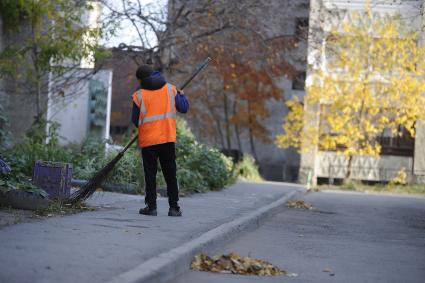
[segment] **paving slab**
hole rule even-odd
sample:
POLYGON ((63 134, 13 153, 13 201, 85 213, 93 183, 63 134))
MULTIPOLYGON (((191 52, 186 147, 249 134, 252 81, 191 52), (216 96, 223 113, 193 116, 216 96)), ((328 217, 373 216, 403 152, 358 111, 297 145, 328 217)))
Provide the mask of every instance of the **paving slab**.
POLYGON ((92 205, 101 207, 96 211, 46 219, 38 222, 18 224, 0 229, 0 282, 105 282, 136 268, 140 265, 203 235, 209 231, 262 208, 287 195, 303 191, 298 185, 271 183, 257 183, 239 182, 229 188, 221 191, 195 195, 181 199, 180 204, 183 211, 183 218, 173 218, 167 216, 168 209, 167 200, 163 198, 158 199, 158 217, 138 215, 138 210, 143 204, 143 197, 108 193, 97 194, 88 202, 92 205))

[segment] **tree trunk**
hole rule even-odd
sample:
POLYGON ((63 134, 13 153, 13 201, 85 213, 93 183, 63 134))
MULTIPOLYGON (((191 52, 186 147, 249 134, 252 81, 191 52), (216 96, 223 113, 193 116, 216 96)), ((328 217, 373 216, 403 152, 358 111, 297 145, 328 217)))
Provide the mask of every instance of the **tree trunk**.
POLYGON ((225 144, 224 137, 221 127, 221 124, 219 120, 220 119, 214 118, 215 122, 216 120, 216 125, 217 131, 219 134, 222 148, 225 148, 225 144))
MULTIPOLYGON (((236 137, 238 146, 238 149, 241 153, 242 151, 242 147, 240 138, 240 134, 239 127, 237 121, 234 124, 235 133, 236 137)), ((237 101, 236 98, 233 104, 233 115, 235 115, 237 110, 237 101)))
POLYGON ((348 159, 347 170, 345 177, 346 180, 349 180, 351 177, 351 170, 353 155, 349 155, 348 159))
POLYGON ((259 160, 258 159, 256 152, 254 141, 254 139, 251 128, 249 130, 249 137, 250 141, 251 151, 255 159, 255 160, 259 160))
POLYGON ((38 74, 38 72, 36 69, 36 110, 35 123, 39 123, 41 119, 42 114, 41 105, 41 94, 42 96, 41 89, 41 80, 38 74))
POLYGON ((249 133, 249 137, 250 141, 251 151, 256 161, 258 160, 258 158, 256 152, 255 146, 253 133, 252 128, 252 120, 250 107, 250 103, 248 100, 248 119, 249 133))
MULTIPOLYGON (((39 56, 38 48, 36 42, 36 38, 37 18, 33 16, 31 24, 32 46, 32 58, 34 70, 34 75, 36 87, 36 114, 34 118, 34 123, 32 124, 36 124, 40 122, 41 116, 41 78, 39 64, 39 59, 38 54, 39 56)), ((32 13, 35 14, 36 5, 33 2, 33 9, 32 13)))
POLYGON ((232 147, 231 142, 231 134, 229 118, 228 99, 228 98, 225 92, 223 90, 223 103, 224 107, 225 123, 225 131, 226 135, 227 149, 229 149, 229 151, 232 147))

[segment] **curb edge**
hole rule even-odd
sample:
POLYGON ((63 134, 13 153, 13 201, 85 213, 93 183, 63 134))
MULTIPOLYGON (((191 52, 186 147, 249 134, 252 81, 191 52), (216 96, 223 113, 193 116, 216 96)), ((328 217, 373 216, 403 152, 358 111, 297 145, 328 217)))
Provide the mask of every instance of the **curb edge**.
POLYGON ((295 188, 277 200, 250 213, 223 224, 202 234, 198 237, 175 248, 162 253, 157 256, 142 263, 128 271, 122 273, 108 281, 110 283, 133 283, 154 282, 159 283, 166 282, 185 271, 189 266, 193 256, 202 251, 208 251, 213 250, 234 239, 241 233, 257 228, 269 217, 277 213, 288 200, 302 195, 306 191, 299 188, 295 188))

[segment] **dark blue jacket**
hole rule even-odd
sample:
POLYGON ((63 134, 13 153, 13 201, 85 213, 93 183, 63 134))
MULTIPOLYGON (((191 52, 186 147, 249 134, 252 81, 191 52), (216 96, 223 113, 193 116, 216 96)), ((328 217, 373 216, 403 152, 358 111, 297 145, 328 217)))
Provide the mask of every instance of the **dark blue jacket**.
MULTIPOLYGON (((162 88, 166 83, 165 79, 160 72, 156 71, 150 76, 141 80, 141 88, 149 90, 157 90, 162 88)), ((177 111, 181 113, 187 113, 189 107, 189 103, 186 97, 178 91, 175 99, 175 103, 177 111)), ((133 102, 132 117, 132 121, 135 126, 138 127, 138 122, 140 113, 140 109, 137 104, 133 102)))

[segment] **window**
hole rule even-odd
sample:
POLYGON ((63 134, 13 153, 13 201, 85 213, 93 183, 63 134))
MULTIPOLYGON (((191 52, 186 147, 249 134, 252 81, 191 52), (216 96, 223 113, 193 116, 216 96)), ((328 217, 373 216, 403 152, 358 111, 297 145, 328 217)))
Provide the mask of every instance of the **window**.
POLYGON ((295 21, 295 31, 294 33, 297 38, 306 40, 308 35, 309 19, 307 18, 296 18, 295 21))
POLYGON ((399 126, 399 130, 402 134, 401 136, 397 135, 394 136, 390 134, 388 130, 384 131, 382 135, 378 139, 381 146, 381 154, 384 155, 410 156, 413 156, 414 152, 414 138, 412 138, 409 132, 403 127, 399 126))
POLYGON ((299 73, 298 71, 294 78, 292 82, 292 89, 295 90, 304 90, 305 87, 306 73, 305 71, 300 71, 299 73))

